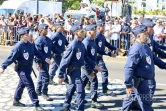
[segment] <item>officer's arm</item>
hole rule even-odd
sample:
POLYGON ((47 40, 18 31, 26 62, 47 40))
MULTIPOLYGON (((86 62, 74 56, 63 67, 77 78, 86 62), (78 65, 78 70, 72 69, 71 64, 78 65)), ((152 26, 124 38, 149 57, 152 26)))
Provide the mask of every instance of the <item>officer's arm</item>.
POLYGON ((52 51, 56 54, 60 55, 64 52, 60 50, 59 50, 55 43, 55 42, 50 41, 52 42, 52 51))
MULTIPOLYGON (((93 72, 93 69, 90 68, 88 63, 86 61, 85 63, 85 67, 87 70, 89 75, 90 74, 93 72)), ((92 49, 90 47, 87 43, 85 43, 84 41, 83 43, 85 47, 85 49, 87 53, 91 51, 87 51, 92 49)), ((87 54, 86 56, 88 56, 87 54)))
POLYGON ((84 57, 85 61, 85 65, 86 64, 91 68, 89 69, 94 69, 96 65, 96 63, 91 60, 87 55, 88 55, 86 49, 85 51, 84 57))
POLYGON ((34 50, 35 50, 34 54, 35 56, 34 61, 37 63, 42 63, 40 62, 45 61, 46 57, 39 51, 37 49, 34 44, 34 50))
POLYGON ((70 64, 74 51, 75 50, 71 47, 68 47, 65 52, 63 57, 62 58, 59 68, 59 76, 57 77, 62 78, 64 78, 64 74, 66 73, 66 69, 70 64))
POLYGON ((129 55, 127 59, 127 62, 124 68, 125 82, 124 82, 127 88, 129 88, 133 87, 132 79, 134 74, 135 69, 140 60, 141 57, 140 56, 138 53, 129 53, 129 55))
POLYGON ((7 67, 18 59, 21 53, 18 47, 14 47, 11 52, 8 58, 3 62, 1 66, 2 66, 3 69, 6 69, 7 67))
POLYGON ((67 40, 65 36, 65 45, 68 46, 69 42, 67 40))
POLYGON ((158 54, 160 57, 161 58, 165 59, 166 57, 166 53, 160 49, 159 48, 154 50, 157 50, 155 51, 157 55, 158 54))
POLYGON ((156 65, 161 69, 166 69, 166 63, 162 61, 162 60, 155 56, 157 55, 153 54, 154 65, 155 64, 156 65))
POLYGON ((105 46, 111 50, 116 50, 117 48, 113 46, 105 40, 105 46))
POLYGON ((154 44, 157 49, 159 48, 165 50, 166 50, 166 46, 158 44, 157 42, 153 40, 154 44))

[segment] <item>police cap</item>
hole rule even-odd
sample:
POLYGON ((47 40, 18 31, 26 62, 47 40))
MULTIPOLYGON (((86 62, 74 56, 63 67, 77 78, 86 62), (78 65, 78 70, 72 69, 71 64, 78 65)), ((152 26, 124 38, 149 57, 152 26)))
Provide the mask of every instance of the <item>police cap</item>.
POLYGON ((47 29, 48 29, 48 25, 46 24, 41 24, 38 26, 38 30, 47 29))
POLYGON ((146 18, 142 20, 141 23, 143 25, 148 26, 146 27, 151 27, 155 26, 155 23, 152 22, 154 21, 150 18, 146 18))
POLYGON ((78 30, 82 29, 82 27, 83 29, 82 24, 75 24, 77 25, 73 25, 70 30, 72 33, 76 32, 78 30))
POLYGON ((63 26, 64 24, 64 22, 58 22, 53 25, 57 26, 63 26))
POLYGON ((138 25, 140 26, 137 26, 132 29, 132 33, 135 35, 146 32, 147 30, 147 26, 143 25, 138 25))
POLYGON ((105 23, 100 21, 101 22, 97 22, 96 24, 97 26, 101 26, 101 27, 105 26, 105 23))
POLYGON ((20 29, 17 31, 17 34, 21 35, 25 34, 29 34, 29 28, 24 27, 20 29))
POLYGON ((94 24, 90 24, 92 25, 87 25, 84 29, 85 31, 89 31, 96 30, 96 27, 98 27, 94 24))

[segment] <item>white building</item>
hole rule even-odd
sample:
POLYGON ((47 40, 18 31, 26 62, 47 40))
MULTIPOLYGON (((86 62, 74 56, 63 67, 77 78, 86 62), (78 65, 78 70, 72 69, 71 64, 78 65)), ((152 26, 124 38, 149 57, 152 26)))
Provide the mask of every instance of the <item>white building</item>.
MULTIPOLYGON (((134 7, 135 7, 139 10, 142 10, 143 8, 147 10, 145 11, 148 11, 156 9, 160 9, 165 10, 166 8, 166 0, 135 0, 134 7)), ((128 0, 131 1, 133 0, 128 0)))

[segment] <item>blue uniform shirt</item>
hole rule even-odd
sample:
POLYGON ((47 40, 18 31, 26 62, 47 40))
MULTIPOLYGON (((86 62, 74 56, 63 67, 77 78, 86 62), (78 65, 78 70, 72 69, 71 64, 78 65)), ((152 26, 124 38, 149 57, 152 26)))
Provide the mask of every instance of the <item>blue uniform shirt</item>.
POLYGON ((68 44, 68 42, 65 36, 61 33, 55 32, 51 38, 51 40, 52 40, 54 45, 52 46, 57 46, 58 49, 63 53, 65 50, 65 46, 69 45, 68 44))
POLYGON ((154 74, 154 67, 153 54, 151 52, 150 48, 146 45, 142 45, 138 42, 136 41, 132 46, 129 51, 128 58, 127 57, 127 62, 124 68, 125 74, 125 83, 126 87, 130 88, 131 87, 133 86, 132 80, 133 78, 133 76, 138 77, 142 77, 148 79, 149 79, 153 78, 154 74))
POLYGON ((81 41, 76 38, 68 45, 68 46, 61 61, 59 69, 59 78, 63 78, 63 76, 66 71, 66 69, 69 65, 73 67, 80 67, 84 65, 84 62, 88 64, 91 69, 95 69, 94 68, 96 64, 90 59, 89 58, 87 55, 87 53, 85 49, 84 44, 81 42, 83 41, 81 41))
POLYGON ((45 58, 50 58, 51 57, 51 53, 52 51, 57 54, 61 54, 62 52, 58 50, 58 48, 54 45, 53 47, 53 43, 51 39, 47 37, 41 36, 39 36, 35 42, 36 49, 40 52, 42 53, 45 58))
POLYGON ((96 39, 95 40, 97 47, 97 53, 101 55, 107 55, 111 56, 111 53, 109 53, 105 52, 105 47, 107 47, 111 50, 116 50, 116 47, 114 47, 109 43, 107 42, 103 34, 101 33, 97 33, 96 39))
MULTIPOLYGON (((83 43, 85 47, 87 54, 87 55, 92 61, 96 62, 97 60, 97 47, 95 41, 89 37, 86 37, 83 41, 83 43)), ((95 71, 97 70, 90 69, 88 64, 85 64, 85 66, 89 74, 90 74, 94 71, 95 71)))
POLYGON ((2 65, 2 68, 5 69, 6 69, 7 65, 8 66, 17 60, 19 63, 24 63, 24 64, 28 63, 27 64, 31 63, 29 66, 27 65, 28 66, 24 68, 32 68, 32 64, 34 57, 35 54, 39 59, 44 60, 45 60, 45 57, 40 53, 36 50, 34 44, 33 44, 29 42, 25 43, 25 42, 21 40, 21 41, 16 44, 13 48, 10 54, 10 55, 5 61, 2 65))

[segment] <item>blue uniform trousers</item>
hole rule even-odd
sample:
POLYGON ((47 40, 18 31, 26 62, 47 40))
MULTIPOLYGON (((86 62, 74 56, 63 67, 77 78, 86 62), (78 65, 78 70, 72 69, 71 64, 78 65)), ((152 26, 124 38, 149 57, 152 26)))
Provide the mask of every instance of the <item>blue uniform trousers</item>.
POLYGON ((43 94, 47 94, 48 90, 49 79, 49 75, 48 71, 49 69, 49 65, 46 63, 42 63, 42 67, 39 71, 39 75, 36 89, 36 92, 40 93, 41 91, 43 94))
POLYGON ((67 90, 65 99, 64 104, 63 106, 68 108, 70 107, 70 103, 72 99, 72 95, 73 97, 75 90, 77 93, 76 97, 77 103, 77 110, 75 111, 84 111, 84 106, 85 92, 83 83, 81 77, 81 70, 77 69, 73 70, 70 76, 70 79, 69 84, 67 90))
POLYGON ((31 100, 36 107, 39 106, 39 102, 37 94, 36 94, 34 85, 33 81, 31 77, 31 73, 32 69, 30 68, 31 69, 26 68, 28 69, 24 69, 20 68, 17 73, 18 73, 18 75, 20 79, 16 90, 14 96, 14 100, 19 101, 21 98, 25 87, 27 87, 28 93, 30 97, 31 100))
POLYGON ((128 96, 125 97, 123 103, 121 111, 128 111, 132 110, 132 107, 136 107, 137 106, 133 106, 135 105, 139 106, 137 108, 142 110, 140 111, 153 111, 152 106, 152 99, 150 93, 149 94, 150 90, 148 85, 148 81, 146 80, 142 80, 144 81, 141 81, 137 89, 135 89, 133 93, 134 93, 134 95, 128 96))
MULTIPOLYGON (((61 61, 62 57, 63 56, 58 55, 57 56, 52 58, 52 66, 51 66, 49 74, 51 79, 53 79, 56 73, 56 71, 57 71, 61 61)), ((64 81, 68 81, 68 79, 67 74, 64 74, 64 81)))
POLYGON ((107 86, 108 84, 108 70, 106 66, 104 60, 103 62, 103 57, 102 56, 98 56, 97 60, 97 64, 102 70, 101 74, 102 76, 102 86, 107 86))
POLYGON ((148 81, 150 92, 151 96, 153 97, 153 96, 155 92, 156 86, 156 82, 154 77, 153 79, 149 80, 148 81))
POLYGON ((93 78, 89 75, 85 67, 83 67, 82 70, 82 79, 85 87, 89 80, 91 84, 91 98, 93 101, 97 101, 98 96, 97 95, 98 85, 98 81, 96 73, 95 72, 95 77, 93 78))

